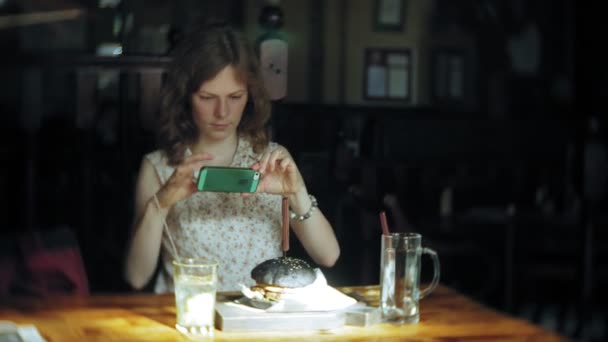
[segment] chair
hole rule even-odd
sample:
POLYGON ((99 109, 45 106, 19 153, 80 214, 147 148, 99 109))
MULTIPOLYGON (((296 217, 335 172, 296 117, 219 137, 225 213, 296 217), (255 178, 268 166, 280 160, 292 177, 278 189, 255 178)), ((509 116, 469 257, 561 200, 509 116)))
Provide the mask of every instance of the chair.
POLYGON ((20 294, 41 297, 57 294, 89 295, 89 285, 83 261, 75 234, 68 227, 59 227, 50 230, 36 231, 28 231, 17 237, 18 254, 20 261, 17 266, 17 274, 11 285, 12 292, 20 294))

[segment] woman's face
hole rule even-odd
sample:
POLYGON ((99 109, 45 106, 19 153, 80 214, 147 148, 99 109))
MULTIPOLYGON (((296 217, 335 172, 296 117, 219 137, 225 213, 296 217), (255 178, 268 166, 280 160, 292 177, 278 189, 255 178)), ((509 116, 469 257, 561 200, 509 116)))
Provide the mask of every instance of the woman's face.
POLYGON ((231 66, 227 66, 218 73, 214 78, 204 82, 197 91, 193 94, 191 99, 193 111, 193 119, 199 130, 200 136, 208 139, 217 141, 222 140, 235 134, 243 113, 248 98, 247 85, 237 77, 237 71, 231 66))

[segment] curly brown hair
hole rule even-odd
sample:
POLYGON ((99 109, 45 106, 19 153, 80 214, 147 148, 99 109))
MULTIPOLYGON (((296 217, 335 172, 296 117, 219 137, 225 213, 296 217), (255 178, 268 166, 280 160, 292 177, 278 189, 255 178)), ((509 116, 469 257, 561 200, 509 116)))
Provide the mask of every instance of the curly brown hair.
POLYGON ((243 135, 251 142, 254 151, 259 152, 269 143, 269 136, 266 125, 271 116, 271 103, 264 87, 257 56, 248 42, 239 32, 224 24, 212 24, 195 29, 184 36, 171 53, 172 58, 162 90, 159 136, 160 146, 167 154, 170 166, 178 164, 183 160, 185 149, 198 138, 199 131, 193 119, 191 101, 191 95, 199 89, 203 82, 212 79, 227 66, 234 67, 239 77, 247 84, 248 98, 241 121, 238 126, 238 134, 243 135))

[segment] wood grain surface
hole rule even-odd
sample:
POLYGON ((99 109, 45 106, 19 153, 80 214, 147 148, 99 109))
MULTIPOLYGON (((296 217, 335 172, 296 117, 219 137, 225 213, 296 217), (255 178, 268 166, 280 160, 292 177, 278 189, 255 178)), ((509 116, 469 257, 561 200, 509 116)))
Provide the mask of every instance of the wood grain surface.
MULTIPOLYGON (((84 297, 55 297, 46 299, 14 298, 0 300, 0 320, 8 320, 20 324, 34 324, 47 342, 64 341, 188 341, 175 330, 175 308, 173 295, 135 294, 109 294, 84 297)), ((567 341, 567 339, 522 320, 501 313, 480 304, 449 288, 440 285, 431 295, 421 301, 421 318, 419 324, 398 326, 383 323, 368 327, 346 326, 335 330, 323 331, 250 332, 243 333, 216 331, 215 341, 404 341, 567 341)), ((372 305, 378 305, 378 286, 360 286, 356 287, 342 287, 338 289, 372 305)), ((236 299, 236 293, 219 293, 218 300, 236 299)))

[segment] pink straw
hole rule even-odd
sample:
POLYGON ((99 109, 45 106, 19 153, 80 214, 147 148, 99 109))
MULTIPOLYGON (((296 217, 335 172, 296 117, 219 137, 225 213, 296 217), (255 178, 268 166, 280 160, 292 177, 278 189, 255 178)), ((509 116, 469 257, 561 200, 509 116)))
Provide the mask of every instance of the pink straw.
POLYGON ((383 235, 390 235, 390 233, 388 227, 386 215, 385 211, 381 211, 380 214, 380 219, 383 235))
POLYGON ((282 202, 282 225, 283 231, 282 250, 285 256, 286 252, 289 250, 289 216, 288 205, 289 207, 288 199, 287 197, 283 197, 282 202))

